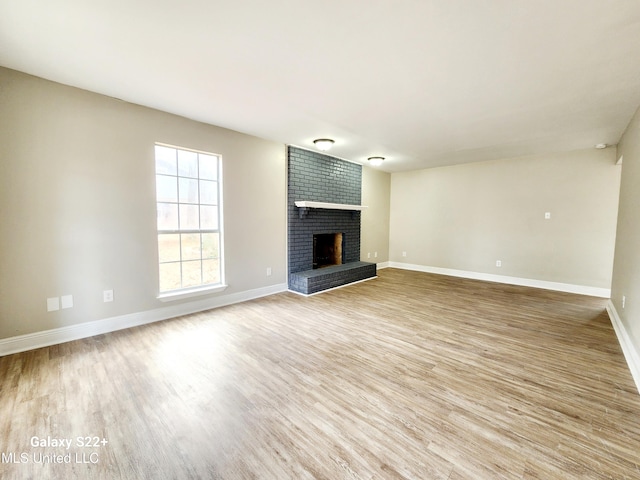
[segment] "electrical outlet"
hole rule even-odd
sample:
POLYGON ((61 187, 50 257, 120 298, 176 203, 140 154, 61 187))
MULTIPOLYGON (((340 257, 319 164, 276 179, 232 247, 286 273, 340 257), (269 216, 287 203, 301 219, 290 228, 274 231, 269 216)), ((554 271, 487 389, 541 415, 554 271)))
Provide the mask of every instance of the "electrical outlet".
POLYGON ((374 252, 374 257, 377 258, 378 257, 378 253, 376 252, 374 252))
POLYGON ((545 212, 544 217, 546 219, 550 219, 551 217, 551 212, 545 212))
POLYGON ((502 265, 502 264, 501 260, 496 260, 496 267, 501 267, 502 265))
POLYGON ((72 295, 65 295, 61 297, 61 308, 64 309, 72 308, 73 306, 73 299, 72 295))
POLYGON ((109 302, 113 302, 114 298, 113 290, 107 290, 103 291, 103 300, 105 303, 109 302))
POLYGON ((266 272, 266 276, 271 276, 272 274, 272 269, 271 267, 267 267, 266 272))
POLYGON ((622 309, 626 308, 625 307, 626 301, 626 296, 623 295, 622 298, 622 309))
POLYGON ((367 258, 370 258, 371 257, 371 253, 369 251, 367 254, 367 258))
POLYGON ((407 256, 407 252, 405 251, 402 252, 402 257, 406 257, 407 256))

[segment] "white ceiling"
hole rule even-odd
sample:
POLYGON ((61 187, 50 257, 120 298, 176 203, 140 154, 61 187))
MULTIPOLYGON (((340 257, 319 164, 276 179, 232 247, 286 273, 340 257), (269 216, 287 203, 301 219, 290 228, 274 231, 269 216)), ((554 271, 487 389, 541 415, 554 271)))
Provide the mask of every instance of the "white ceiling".
POLYGON ((332 155, 364 163, 369 155, 387 156, 383 171, 397 171, 530 154, 588 148, 597 143, 616 144, 640 102, 640 0, 269 0, 0 0, 0 65, 70 85, 276 141, 311 148, 314 138, 329 137, 337 140, 332 155))

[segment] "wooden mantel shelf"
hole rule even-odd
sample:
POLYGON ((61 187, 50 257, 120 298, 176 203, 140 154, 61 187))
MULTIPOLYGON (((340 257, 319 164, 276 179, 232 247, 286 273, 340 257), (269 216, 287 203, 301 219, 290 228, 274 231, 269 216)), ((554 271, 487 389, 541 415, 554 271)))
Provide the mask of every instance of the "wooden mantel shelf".
POLYGON ((356 211, 361 211, 368 207, 361 205, 339 204, 333 203, 310 201, 295 201, 295 205, 299 208, 299 216, 301 219, 307 216, 309 209, 321 209, 344 210, 351 211, 352 218, 356 216, 356 211))
POLYGON ((368 207, 367 206, 359 205, 340 204, 332 203, 309 201, 295 201, 296 207, 303 208, 319 208, 326 209, 343 210, 360 211, 368 207))

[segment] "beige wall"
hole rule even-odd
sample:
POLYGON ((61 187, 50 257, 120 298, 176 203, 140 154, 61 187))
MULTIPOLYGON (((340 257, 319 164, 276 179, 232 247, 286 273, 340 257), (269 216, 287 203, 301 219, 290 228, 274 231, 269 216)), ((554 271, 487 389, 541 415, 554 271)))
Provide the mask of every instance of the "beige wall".
POLYGON ((361 261, 380 263, 389 262, 389 220, 390 198, 390 174, 363 165, 362 174, 362 204, 369 207, 362 212, 361 223, 361 261))
POLYGON ((588 150, 501 160, 393 174, 391 180, 390 261, 410 264, 600 288, 610 288, 620 174, 620 167, 615 165, 615 148, 588 150), (545 221, 544 212, 551 212, 551 219, 545 221), (496 260, 502 260, 502 268, 496 267, 496 260))
POLYGON ((223 156, 224 226, 227 289, 225 295, 286 283, 286 166, 284 145, 226 130, 0 68, 0 339, 165 306, 156 299, 158 291, 154 164, 153 153, 154 141, 217 153, 223 156), (73 294, 74 308, 47 313, 45 298, 73 294), (114 289, 115 302, 103 304, 101 291, 114 289), (272 267, 273 275, 267 278, 266 267, 272 267))
POLYGON ((640 108, 631 121, 618 146, 618 156, 623 156, 619 209, 611 299, 620 318, 635 347, 636 352, 640 352, 640 108), (622 309, 622 296, 626 297, 625 307, 622 309))

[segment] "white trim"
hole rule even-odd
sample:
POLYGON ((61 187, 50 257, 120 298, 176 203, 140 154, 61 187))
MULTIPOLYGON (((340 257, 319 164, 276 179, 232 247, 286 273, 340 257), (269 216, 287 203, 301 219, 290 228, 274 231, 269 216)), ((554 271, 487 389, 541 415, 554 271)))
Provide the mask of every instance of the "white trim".
POLYGON ((640 394, 640 353, 634 345, 628 332, 618 314, 613 302, 609 300, 606 307, 608 313, 629 369, 631 373, 638 391, 640 394))
POLYGON ((287 290, 287 284, 275 285, 217 297, 193 301, 175 305, 164 306, 156 309, 117 316, 59 328, 12 337, 0 340, 0 356, 3 356, 84 338, 142 325, 223 306, 246 301, 282 292, 287 290))
POLYGON ((228 285, 215 285, 213 286, 208 286, 178 290, 160 293, 156 298, 163 302, 167 302, 209 294, 222 292, 228 288, 228 285))
POLYGON ((317 208, 324 209, 343 210, 347 210, 360 211, 369 207, 363 205, 343 204, 329 203, 325 202, 309 201, 295 201, 295 206, 301 208, 317 208))
POLYGON ((539 280, 515 277, 450 269, 403 263, 399 262, 389 262, 390 267, 395 268, 459 277, 508 284, 559 291, 606 298, 610 297, 611 290, 604 288, 545 281, 539 280))
POLYGON ((221 154, 209 152, 207 151, 189 148, 181 146, 159 142, 155 142, 154 145, 180 150, 183 150, 196 153, 201 154, 212 156, 216 156, 221 158, 222 156, 221 154))
POLYGON ((390 262, 386 261, 388 262, 382 262, 377 264, 377 269, 384 269, 389 267, 390 262))

